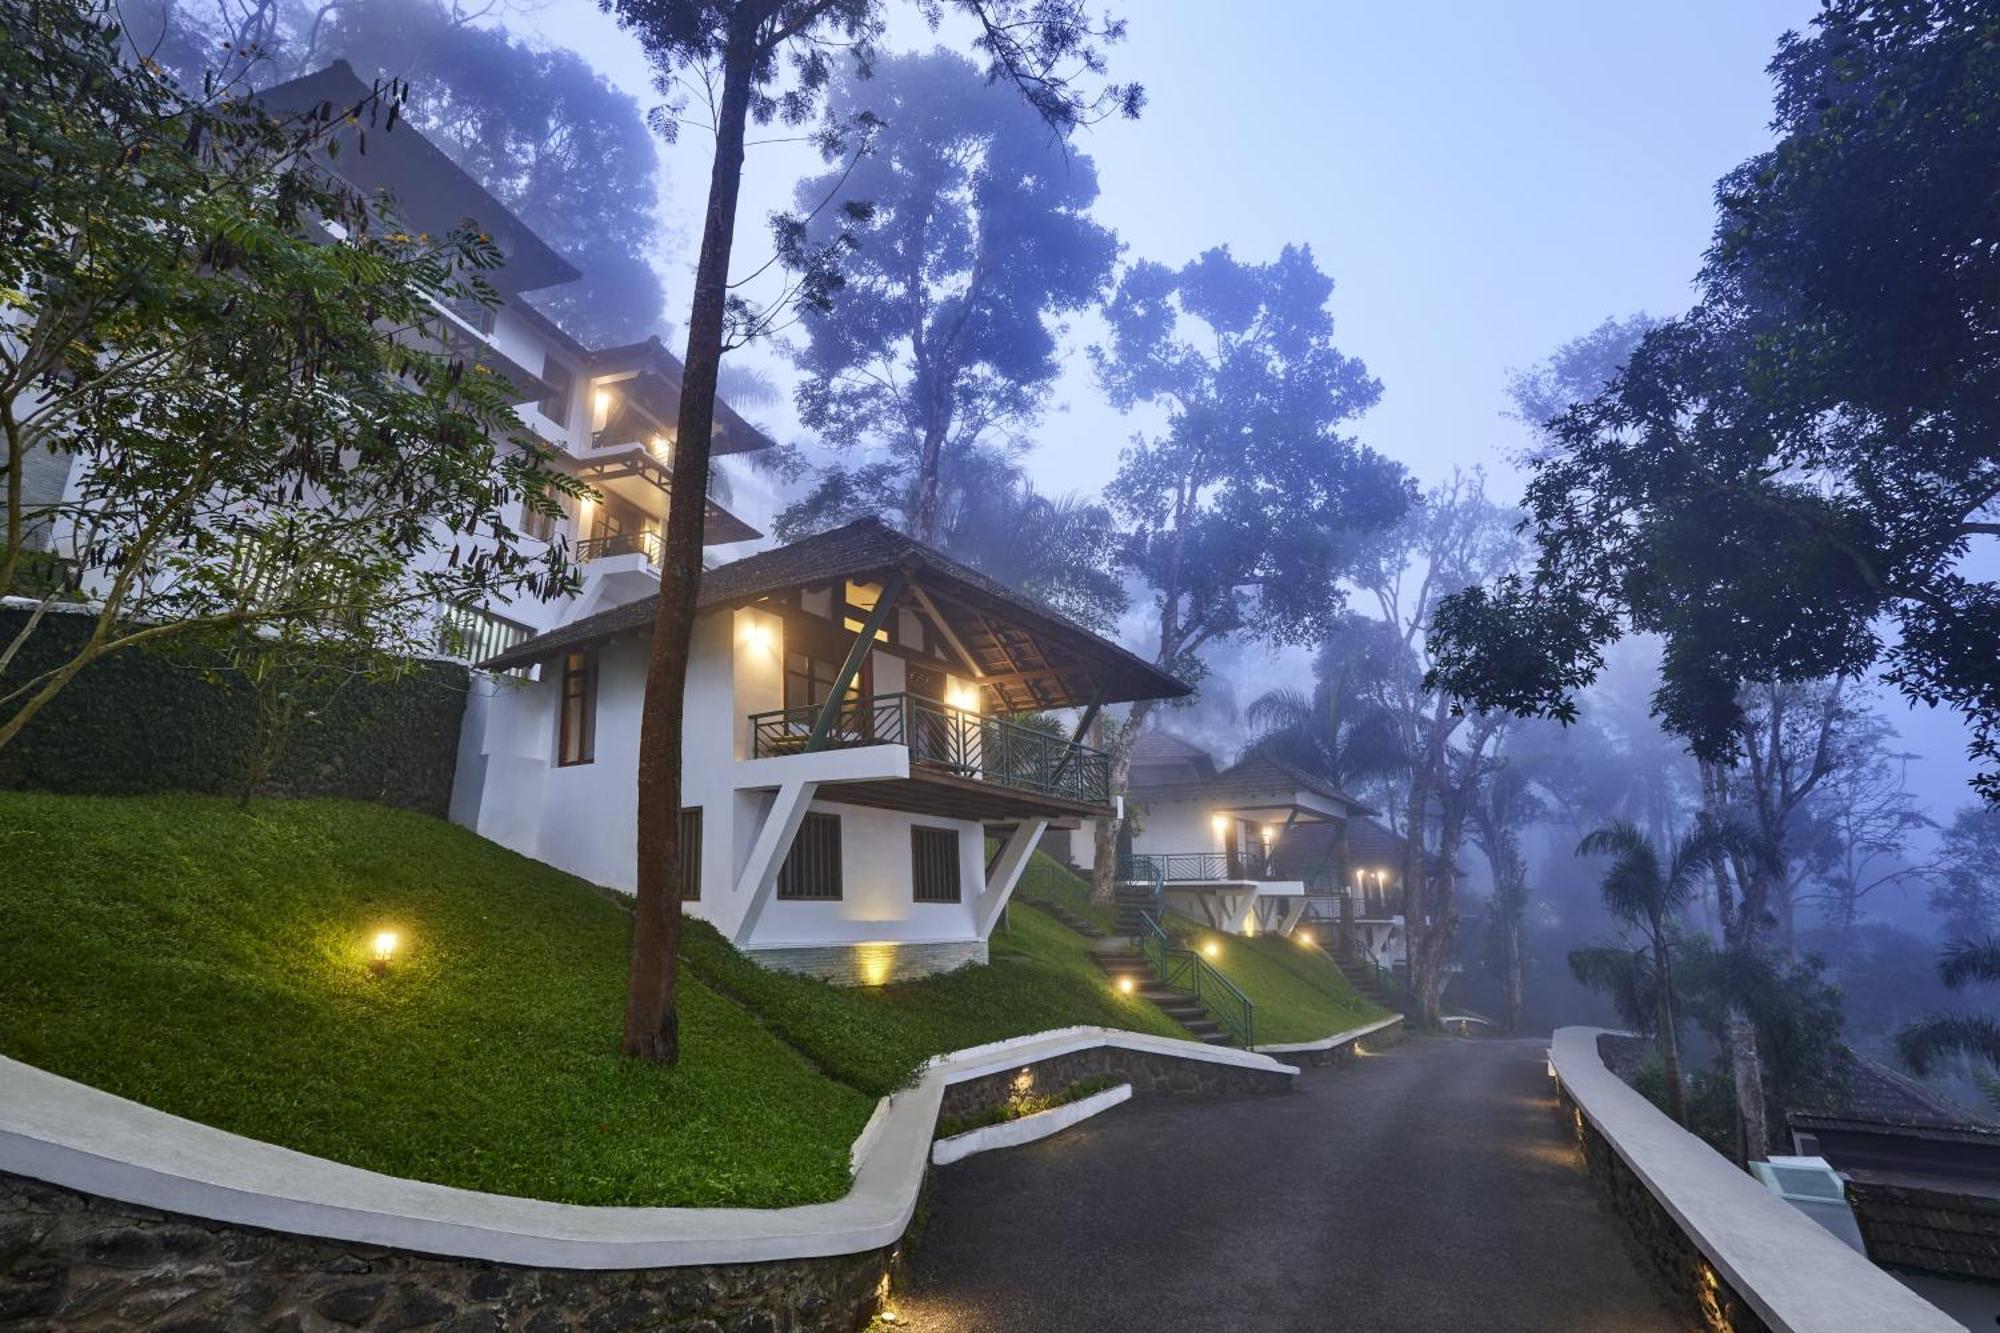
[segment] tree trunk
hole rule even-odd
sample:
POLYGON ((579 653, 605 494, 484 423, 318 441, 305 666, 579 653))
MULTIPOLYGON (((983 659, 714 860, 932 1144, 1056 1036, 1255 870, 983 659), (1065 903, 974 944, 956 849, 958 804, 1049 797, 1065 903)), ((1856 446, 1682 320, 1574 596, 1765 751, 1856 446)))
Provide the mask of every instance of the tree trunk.
MULTIPOLYGON (((1118 824, 1114 819, 1097 820, 1094 832, 1091 902, 1100 906, 1113 906, 1116 900, 1115 878, 1116 874, 1118 824)), ((1127 792, 1134 746, 1155 701, 1141 700, 1133 704, 1122 726, 1118 728, 1109 750, 1110 770, 1110 791, 1114 796, 1127 792)))
POLYGON ((724 78, 716 125, 716 146, 684 360, 659 593, 648 660, 639 744, 636 905, 622 1045, 625 1055, 669 1065, 678 1058, 677 955, 682 923, 680 848, 681 773, 684 696, 699 580, 716 388, 722 350, 729 267, 743 163, 745 129, 753 79, 754 19, 738 16, 723 56, 724 78))
POLYGON ((1663 1066, 1668 1083, 1669 1112, 1676 1122, 1684 1126, 1688 1122, 1672 988, 1671 956, 1662 932, 1655 932, 1655 958, 1658 981, 1658 1025, 1663 1066))
POLYGON ((1518 1032, 1523 1008, 1523 957, 1522 938, 1524 925, 1519 902, 1509 913, 1503 935, 1503 993, 1505 1029, 1510 1035, 1518 1032))
POLYGON ((1732 1073, 1738 1110, 1738 1130, 1739 1166, 1746 1166, 1751 1161, 1767 1159, 1769 1155, 1768 1124, 1757 1035, 1751 1016, 1738 1004, 1731 1004, 1726 1019, 1732 1073))
POLYGON ((911 522, 911 534, 915 539, 934 546, 938 544, 941 454, 948 427, 948 416, 943 420, 933 420, 928 423, 920 448, 917 489, 911 522))

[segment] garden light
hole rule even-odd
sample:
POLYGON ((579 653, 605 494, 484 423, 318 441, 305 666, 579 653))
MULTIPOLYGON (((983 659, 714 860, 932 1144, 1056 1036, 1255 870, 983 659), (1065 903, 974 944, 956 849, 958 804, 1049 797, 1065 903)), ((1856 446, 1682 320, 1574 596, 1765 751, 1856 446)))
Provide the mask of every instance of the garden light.
POLYGON ((1117 982, 1117 988, 1122 993, 1130 994, 1135 990, 1135 981, 1129 976, 1121 976, 1117 982))
POLYGON ((1216 941, 1210 940, 1203 945, 1203 954, 1211 959, 1219 956, 1219 945, 1216 941))
POLYGON ((1295 934, 1302 946, 1311 947, 1316 943, 1314 935, 1310 929, 1296 931, 1295 934))
POLYGON ((374 935, 371 969, 378 974, 386 971, 400 942, 398 931, 384 929, 374 935))

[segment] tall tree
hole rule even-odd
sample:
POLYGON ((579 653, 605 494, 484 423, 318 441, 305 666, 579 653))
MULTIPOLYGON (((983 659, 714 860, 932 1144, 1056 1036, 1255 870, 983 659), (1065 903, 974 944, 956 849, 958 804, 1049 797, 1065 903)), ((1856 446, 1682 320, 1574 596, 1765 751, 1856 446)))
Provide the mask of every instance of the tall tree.
MULTIPOLYGON (((839 302, 803 318, 805 337, 796 350, 799 418, 833 447, 894 464, 896 512, 912 537, 937 545, 945 533, 944 481, 949 461, 982 450, 1017 451, 1038 422, 1060 365, 1058 343, 1065 315, 1097 305, 1109 284, 1118 246, 1114 234, 1087 215, 1098 193, 1095 168, 1010 88, 988 79, 965 56, 940 50, 883 58, 867 72, 837 79, 828 102, 828 120, 843 125, 867 116, 881 125, 870 153, 799 184, 799 204, 826 235, 849 203, 866 203, 869 218, 854 229, 839 302)), ((823 484, 839 488, 843 467, 823 484)))
POLYGON ((1487 499, 1482 473, 1460 473, 1428 491, 1402 522, 1385 533, 1357 569, 1354 580, 1374 599, 1380 619, 1398 637, 1415 669, 1390 678, 1383 702, 1397 722, 1409 768, 1400 807, 1407 857, 1403 872, 1412 987, 1428 1024, 1436 1021, 1460 917, 1457 904, 1458 860, 1477 797, 1489 770, 1489 747, 1504 725, 1498 714, 1469 712, 1453 692, 1433 687, 1430 677, 1432 618, 1441 598, 1461 589, 1489 582, 1516 566, 1521 557, 1514 512, 1487 499))
POLYGON ((1867 900, 1882 890, 1906 886, 1925 877, 1925 867, 1909 861, 1911 837, 1919 831, 1935 826, 1907 787, 1907 763, 1916 756, 1893 751, 1889 744, 1894 734, 1886 718, 1871 712, 1856 717, 1841 745, 1840 763, 1806 802, 1789 842, 1801 859, 1809 887, 1798 898, 1817 904, 1834 932, 1836 963, 1843 958, 1867 900))
POLYGON ((1517 1032, 1523 1013, 1525 974, 1528 963, 1527 916, 1530 895, 1528 863, 1522 843, 1523 831, 1545 813, 1546 807, 1537 786, 1533 767, 1518 755, 1498 753, 1512 737, 1504 734, 1495 744, 1496 756, 1474 797, 1470 820, 1470 837, 1487 861, 1493 886, 1488 905, 1488 950, 1490 963, 1502 983, 1504 1031, 1517 1032))
MULTIPOLYGON (((730 267, 749 124, 781 119, 792 126, 810 122, 843 52, 864 68, 872 61, 886 0, 603 0, 622 26, 637 35, 665 90, 698 80, 711 96, 715 146, 687 334, 671 480, 674 496, 699 497, 707 493, 717 380, 731 320, 746 317, 741 301, 732 306, 730 267)), ((669 509, 642 713, 638 770, 636 913, 622 1046, 628 1056, 671 1064, 679 1053, 675 992, 680 931, 679 839, 683 703, 698 586, 704 513, 701 504, 680 503, 669 509)), ((1116 111, 1136 116, 1144 97, 1137 85, 1084 87, 1103 73, 1102 45, 1123 36, 1121 23, 1096 20, 1083 0, 951 0, 950 7, 972 23, 989 78, 1014 85, 1055 133, 1065 134, 1086 119, 1116 111)), ((919 10, 935 24, 947 8, 943 0, 919 0, 919 10)), ((653 117, 663 131, 679 123, 671 104, 653 117)))
POLYGON ((571 50, 533 45, 492 22, 498 3, 472 8, 440 0, 142 0, 134 5, 163 27, 161 55, 190 88, 223 59, 224 76, 260 89, 346 59, 365 80, 378 75, 410 82, 404 113, 409 121, 584 274, 582 280, 537 294, 532 302, 581 341, 609 343, 637 341, 664 330, 664 289, 650 259, 660 239, 658 156, 638 105, 571 50))
POLYGON ((112 652, 197 638, 226 643, 248 632, 334 649, 427 650, 434 608, 526 591, 551 595, 575 583, 563 552, 520 550, 501 514, 518 497, 548 508, 578 489, 512 412, 513 389, 456 348, 437 298, 491 304, 498 250, 472 226, 429 239, 404 232, 386 202, 364 199, 318 165, 346 136, 392 132, 398 90, 380 85, 350 105, 279 118, 240 98, 195 99, 155 67, 132 59, 113 5, 88 0, 5 0, 0 82, 10 150, 0 156, 0 285, 10 310, 0 349, 0 424, 6 492, 0 595, 26 590, 28 532, 53 521, 89 611, 89 633, 64 660, 24 681, 5 676, 63 586, 47 587, 21 629, 0 647, 0 747, 7 743, 80 672, 112 652), (37 513, 23 503, 27 458, 45 450, 66 459, 74 477, 68 497, 37 513))
MULTIPOLYGON (((1409 485, 1399 467, 1342 433, 1343 426, 1378 400, 1380 387, 1359 361, 1337 350, 1328 302, 1334 286, 1305 247, 1288 246, 1269 264, 1247 264, 1217 247, 1177 270, 1147 260, 1125 272, 1105 312, 1111 340, 1091 350, 1100 383, 1121 411, 1146 403, 1164 410, 1164 427, 1128 446, 1106 498, 1132 529, 1125 551, 1126 567, 1154 593, 1155 662, 1185 679, 1199 679, 1203 648, 1237 636, 1278 644, 1310 644, 1323 640, 1342 604, 1341 578, 1363 558, 1365 539, 1397 521, 1409 502, 1409 485)), ((1129 777, 1132 746, 1152 707, 1148 701, 1133 705, 1111 751, 1113 789, 1122 789, 1129 777)), ((1094 896, 1107 901, 1113 892, 1116 830, 1102 820, 1096 832, 1094 896)))

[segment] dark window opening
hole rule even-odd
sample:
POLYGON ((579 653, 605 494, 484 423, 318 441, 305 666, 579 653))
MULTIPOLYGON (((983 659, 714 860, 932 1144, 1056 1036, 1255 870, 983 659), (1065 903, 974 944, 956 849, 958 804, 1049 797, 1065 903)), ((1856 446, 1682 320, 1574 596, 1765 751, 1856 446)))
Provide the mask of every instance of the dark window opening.
POLYGON ((597 674, 597 663, 595 653, 573 652, 565 655, 562 667, 559 711, 558 765, 566 766, 590 763, 594 758, 594 732, 597 674))
POLYGON ((681 897, 685 902, 699 901, 701 897, 702 842, 703 830, 702 811, 700 807, 685 807, 680 812, 680 851, 681 897))
POLYGON ((842 899, 841 854, 841 824, 837 814, 807 813, 777 879, 777 896, 781 899, 832 901, 842 899))
POLYGON ((960 832, 955 829, 914 826, 912 830, 913 888, 914 900, 921 903, 959 903, 962 897, 960 850, 960 832))
POLYGON ((538 405, 543 415, 556 424, 567 428, 571 408, 574 383, 574 372, 570 367, 552 357, 545 356, 541 377, 550 390, 549 395, 543 398, 538 405))

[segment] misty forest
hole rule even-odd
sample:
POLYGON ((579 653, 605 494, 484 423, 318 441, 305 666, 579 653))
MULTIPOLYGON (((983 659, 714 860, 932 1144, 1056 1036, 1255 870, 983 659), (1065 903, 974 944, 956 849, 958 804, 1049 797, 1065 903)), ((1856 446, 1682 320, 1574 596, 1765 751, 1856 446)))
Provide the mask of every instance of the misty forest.
MULTIPOLYGON (((575 593, 569 545, 537 542, 588 490, 521 437, 504 387, 392 338, 360 348, 422 289, 494 298, 524 226, 583 276, 519 299, 579 346, 655 346, 677 362, 670 490, 727 505, 780 545, 878 520, 1128 651, 1193 690, 1016 710, 1022 728, 1090 735, 1123 793, 1165 741, 1211 754, 1217 766, 1265 755, 1371 811, 1387 834, 1380 866, 1347 862, 1341 893, 1400 884, 1403 938, 1387 990, 1414 1026, 1542 1035, 1567 1024, 1623 1029, 1639 1038, 1622 1073, 1673 1118, 1739 1164, 1787 1152, 1787 1115, 1838 1103, 1858 1059, 2000 1117, 2000 8, 1963 0, 1746 5, 1707 44, 1674 49, 1718 88, 1669 153, 1635 135, 1632 104, 1597 130, 1556 92, 1491 132, 1472 95, 1422 106, 1363 70, 1379 25, 1366 6, 1253 40, 1231 31, 1212 61, 1166 32, 1200 8, 1096 0, 6 0, 9 517, 0 588, 36 609, 0 644, 0 758, 67 691, 132 654, 216 650, 257 683, 247 803, 339 688, 402 678, 419 605, 575 593), (420 132, 512 215, 449 236, 403 230, 296 166, 345 124, 383 140, 420 132), (7 661, 62 610, 23 511, 33 432, 96 463, 90 562, 118 573, 68 658, 7 661), (212 571, 214 523, 282 526, 297 563, 318 565, 307 604, 212 571), (329 647, 326 606, 378 589, 415 553, 425 523, 481 535, 405 600, 382 593, 329 647), (346 62, 374 100, 272 127, 246 111, 259 92, 346 62), (365 261, 324 264, 302 216, 372 238, 365 261), (249 201, 199 243, 171 236, 219 199, 249 201), (350 443, 358 466, 272 442, 314 436, 350 443), (70 241, 107 218, 123 238, 107 258, 70 241), (777 446, 726 453, 739 417, 777 446), (368 515, 323 525, 308 492, 368 515), (391 362, 423 392, 379 388, 391 362)), ((704 549, 702 505, 674 505, 648 545, 658 586, 638 715, 637 897, 623 1012, 623 1056, 691 1065, 682 746, 702 570, 750 548, 704 549)), ((1143 801, 1073 833, 1080 911, 1117 908, 1119 866, 1148 818, 1143 801)), ((1435 55, 1439 83, 1509 77, 1454 40, 1435 55)))

